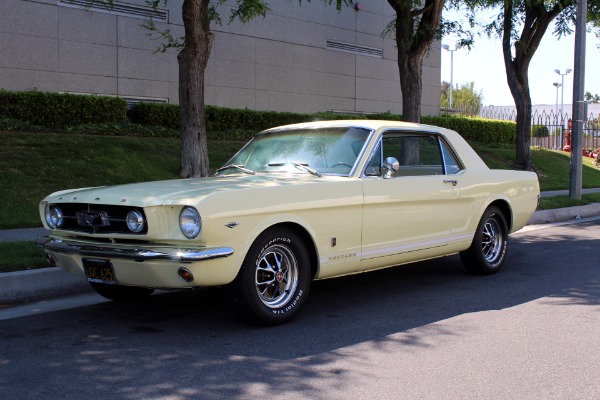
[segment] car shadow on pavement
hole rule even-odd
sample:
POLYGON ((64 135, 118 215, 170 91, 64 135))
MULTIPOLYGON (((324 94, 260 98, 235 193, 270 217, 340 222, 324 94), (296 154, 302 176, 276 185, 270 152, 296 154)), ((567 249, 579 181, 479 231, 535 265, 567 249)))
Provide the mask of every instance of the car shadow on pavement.
POLYGON ((330 367, 341 357, 347 356, 349 348, 367 343, 376 349, 385 349, 388 343, 399 343, 407 349, 431 346, 431 336, 443 336, 446 340, 459 335, 468 335, 468 331, 450 330, 437 323, 465 314, 506 309, 546 297, 558 298, 558 304, 600 305, 600 286, 595 257, 580 257, 572 251, 595 251, 599 238, 577 237, 577 227, 572 227, 572 234, 548 235, 538 232, 517 234, 511 237, 508 257, 502 272, 491 276, 472 276, 465 272, 457 255, 364 274, 315 282, 308 301, 299 317, 285 325, 272 327, 249 326, 237 321, 228 306, 223 289, 204 289, 192 292, 170 292, 152 296, 144 301, 120 304, 111 302, 0 322, 0 363, 7 366, 0 375, 0 390, 19 391, 10 385, 19 380, 18 371, 26 371, 28 356, 23 349, 33 352, 39 371, 28 378, 33 384, 22 398, 49 397, 57 384, 74 399, 91 388, 81 384, 83 377, 89 378, 99 394, 113 393, 117 398, 143 399, 177 394, 180 399, 207 398, 234 398, 247 396, 251 387, 258 385, 268 392, 283 384, 288 391, 302 391, 311 397, 312 379, 334 379, 347 373, 342 367, 330 367))

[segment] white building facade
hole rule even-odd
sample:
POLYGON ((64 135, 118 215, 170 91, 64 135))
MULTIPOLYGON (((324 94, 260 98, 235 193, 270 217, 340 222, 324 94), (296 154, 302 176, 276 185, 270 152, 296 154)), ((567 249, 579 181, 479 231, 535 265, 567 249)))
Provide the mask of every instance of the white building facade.
MULTIPOLYGON (((212 24, 215 40, 206 73, 206 103, 223 107, 308 113, 333 110, 343 112, 383 112, 402 113, 402 96, 400 88, 396 46, 393 38, 382 38, 381 33, 395 15, 386 0, 371 0, 360 2, 360 7, 347 7, 340 12, 318 0, 307 2, 277 0, 270 2, 271 10, 264 19, 260 17, 245 25, 238 21, 228 24, 230 10, 225 4, 218 7, 224 25, 212 24)), ((56 92, 116 95, 134 101, 178 102, 178 77, 177 50, 171 49, 164 53, 154 52, 160 43, 148 37, 148 31, 141 25, 151 15, 159 29, 169 29, 175 37, 183 36, 181 12, 182 0, 169 0, 167 8, 161 8, 157 14, 141 0, 116 1, 113 10, 97 5, 85 8, 89 0, 0 0, 0 88, 18 91, 35 90, 56 92)), ((439 115, 441 49, 439 42, 435 42, 423 67, 422 115, 439 115)))

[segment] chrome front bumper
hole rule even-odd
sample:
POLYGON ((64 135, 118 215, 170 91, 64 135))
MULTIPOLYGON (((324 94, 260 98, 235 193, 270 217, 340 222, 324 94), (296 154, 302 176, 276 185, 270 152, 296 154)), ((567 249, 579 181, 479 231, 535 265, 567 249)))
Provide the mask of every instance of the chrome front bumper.
POLYGON ((227 247, 194 249, 184 248, 161 248, 151 249, 132 247, 112 247, 101 245, 91 245, 78 242, 52 238, 48 236, 43 236, 35 240, 36 245, 49 251, 67 254, 75 254, 88 257, 100 257, 114 259, 128 259, 142 262, 148 260, 168 260, 180 263, 189 263, 230 256, 234 253, 234 249, 227 247))

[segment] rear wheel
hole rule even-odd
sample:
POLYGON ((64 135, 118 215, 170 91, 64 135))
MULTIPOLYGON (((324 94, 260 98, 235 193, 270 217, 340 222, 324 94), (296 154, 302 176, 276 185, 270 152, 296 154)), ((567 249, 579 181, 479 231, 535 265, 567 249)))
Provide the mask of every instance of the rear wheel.
POLYGON ((113 301, 122 302, 138 300, 143 299, 151 295, 154 291, 154 289, 130 286, 115 285, 90 282, 90 284, 95 291, 102 296, 113 301))
POLYGON ((472 243, 469 249, 460 253, 461 260, 464 266, 469 272, 482 275, 497 273, 501 268, 505 259, 508 245, 508 230, 506 220, 502 212, 497 207, 492 206, 485 211, 479 223, 472 243))
POLYGON ((312 279, 309 256, 303 241, 299 235, 289 229, 281 228, 273 228, 260 235, 252 246, 236 278, 229 288, 234 307, 240 316, 248 322, 269 325, 281 324, 290 320, 298 314, 308 295, 312 279))

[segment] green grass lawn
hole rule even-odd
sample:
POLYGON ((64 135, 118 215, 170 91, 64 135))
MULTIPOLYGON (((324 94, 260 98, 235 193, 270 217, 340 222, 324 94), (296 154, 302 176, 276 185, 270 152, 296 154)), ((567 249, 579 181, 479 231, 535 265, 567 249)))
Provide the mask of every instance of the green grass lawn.
MULTIPOLYGON (((0 133, 0 205, 0 229, 6 229, 41 226, 37 210, 39 201, 51 193, 60 190, 82 187, 98 186, 178 178, 179 168, 180 141, 176 139, 126 137, 86 136, 38 133, 0 133)), ((224 164, 244 143, 233 141, 209 141, 209 150, 211 165, 214 169, 224 164)))
MULTIPOLYGON (((0 134, 0 209, 0 229, 8 229, 41 226, 37 209, 39 201, 52 192, 65 189, 178 178, 179 169, 180 139, 107 136, 84 136, 64 134, 10 132, 0 134)), ((532 159, 539 174, 541 190, 567 189, 569 184, 569 154, 557 151, 532 150, 532 159)), ((475 145, 475 149, 491 168, 511 169, 515 159, 515 148, 509 148, 475 145)), ((220 140, 208 142, 211 169, 215 169, 224 164, 244 143, 239 141, 220 140)), ((592 160, 584 157, 583 188, 600 187, 600 171, 592 165, 592 160)))
MULTIPOLYGON (((559 151, 539 149, 532 149, 532 160, 540 182, 540 187, 542 191, 568 189, 569 183, 570 153, 559 151)), ((512 169, 515 161, 515 149, 476 145, 475 144, 474 148, 490 168, 501 169, 512 169)), ((593 165, 593 158, 583 157, 583 163, 582 176, 583 188, 600 188, 600 170, 593 165)))
POLYGON ((45 260, 44 251, 36 246, 32 241, 24 241, 22 242, 10 242, 0 243, 0 272, 9 272, 21 270, 35 269, 50 266, 45 260))

